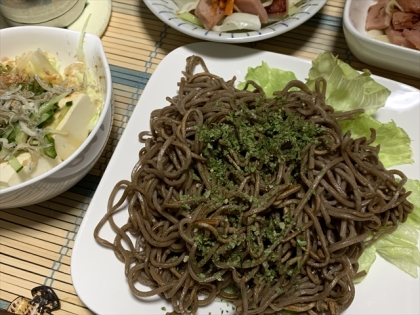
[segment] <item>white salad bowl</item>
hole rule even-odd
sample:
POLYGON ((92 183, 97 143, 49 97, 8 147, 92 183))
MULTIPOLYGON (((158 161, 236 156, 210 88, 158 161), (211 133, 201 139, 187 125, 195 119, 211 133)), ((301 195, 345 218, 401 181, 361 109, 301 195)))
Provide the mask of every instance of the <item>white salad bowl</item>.
MULTIPOLYGON (((86 139, 77 150, 61 163, 48 171, 36 177, 10 187, 0 189, 0 209, 20 207, 38 203, 52 198, 69 189, 87 174, 99 158, 105 146, 111 130, 113 113, 113 99, 111 75, 110 70, 101 41, 97 36, 85 33, 83 47, 86 63, 91 70, 100 92, 104 100, 103 109, 96 124, 86 139)), ((23 26, 0 30, 0 58, 8 57, 14 58, 25 52, 40 49, 47 52, 56 57, 60 64, 60 69, 77 60, 77 50, 81 33, 64 29, 39 26, 23 26)))
POLYGON ((299 26, 314 16, 325 4, 328 0, 307 0, 302 2, 299 6, 296 12, 282 20, 271 24, 264 25, 260 30, 252 31, 242 31, 222 32, 210 31, 179 18, 177 14, 178 8, 176 4, 171 0, 143 0, 147 7, 163 22, 177 31, 196 38, 208 41, 230 43, 242 43, 259 41, 283 34, 299 26))
POLYGON ((367 64, 415 77, 420 77, 420 51, 413 49, 399 46, 370 37, 365 29, 367 13, 369 7, 378 2, 375 0, 347 0, 345 6, 343 16, 343 30, 348 45, 352 53, 361 61, 367 64))

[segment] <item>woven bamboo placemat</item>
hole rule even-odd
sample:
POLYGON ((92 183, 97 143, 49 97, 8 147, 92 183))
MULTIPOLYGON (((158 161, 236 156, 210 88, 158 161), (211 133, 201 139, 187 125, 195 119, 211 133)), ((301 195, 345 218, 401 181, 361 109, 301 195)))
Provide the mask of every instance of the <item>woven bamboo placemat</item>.
MULTIPOLYGON (((0 309, 7 308, 8 304, 18 296, 31 297, 29 289, 42 284, 52 286, 61 300, 62 308, 53 314, 92 314, 78 298, 72 285, 70 273, 70 259, 75 237, 97 186, 136 104, 150 76, 161 60, 174 49, 189 43, 200 41, 176 31, 165 25, 152 14, 141 0, 113 0, 112 5, 112 13, 110 21, 102 40, 111 68, 115 101, 115 113, 111 135, 101 158, 87 176, 67 192, 46 202, 31 206, 0 211, 0 309)), ((267 51, 291 55, 313 60, 322 51, 330 51, 357 69, 368 68, 375 74, 415 86, 420 87, 419 80, 363 64, 354 57, 347 46, 342 30, 342 14, 345 0, 329 0, 322 10, 313 18, 299 27, 281 36, 255 43, 241 45, 267 51)))

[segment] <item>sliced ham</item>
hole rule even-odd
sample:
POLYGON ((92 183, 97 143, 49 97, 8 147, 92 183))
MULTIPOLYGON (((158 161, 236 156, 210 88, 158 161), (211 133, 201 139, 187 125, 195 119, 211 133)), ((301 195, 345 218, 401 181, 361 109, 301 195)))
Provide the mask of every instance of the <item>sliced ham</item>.
POLYGON ((394 30, 391 26, 384 30, 390 42, 397 45, 402 46, 409 48, 413 48, 415 47, 412 42, 411 42, 406 38, 403 36, 403 32, 402 31, 394 30))
POLYGON ((391 22, 391 16, 386 13, 387 0, 381 0, 376 3, 376 4, 369 7, 366 22, 366 29, 367 31, 377 29, 385 29, 390 26, 391 22))
POLYGON ((259 17, 261 23, 267 23, 268 19, 268 15, 260 0, 235 0, 234 3, 240 12, 245 13, 251 14, 255 15, 259 17))
POLYGON ((400 12, 402 11, 396 11, 392 16, 392 24, 394 28, 394 29, 398 30, 409 29, 415 29, 419 28, 420 24, 420 14, 410 13, 400 12))
POLYGON ((269 6, 265 7, 266 10, 268 14, 269 19, 274 20, 280 20, 286 16, 288 12, 288 6, 289 8, 288 0, 273 0, 273 1, 269 6))
POLYGON ((403 30, 403 37, 410 42, 415 46, 415 48, 420 50, 420 29, 408 30, 410 29, 407 29, 403 30))
POLYGON ((420 13, 420 1, 418 0, 397 0, 398 4, 402 7, 405 12, 416 13, 420 13))
POLYGON ((207 30, 211 30, 224 16, 224 10, 219 7, 218 1, 210 0, 200 0, 196 8, 194 13, 200 20, 204 26, 207 30))
POLYGON ((286 14, 288 9, 288 0, 273 0, 273 1, 270 5, 266 7, 267 12, 270 14, 286 14))

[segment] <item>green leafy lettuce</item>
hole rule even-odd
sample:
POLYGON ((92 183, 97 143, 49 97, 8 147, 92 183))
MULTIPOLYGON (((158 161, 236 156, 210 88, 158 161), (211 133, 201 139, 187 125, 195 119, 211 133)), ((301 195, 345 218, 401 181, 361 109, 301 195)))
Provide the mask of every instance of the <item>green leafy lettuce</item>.
POLYGON ((377 111, 380 107, 384 106, 387 99, 391 92, 385 87, 372 80, 370 71, 366 70, 360 73, 347 64, 330 53, 325 52, 319 55, 312 63, 312 67, 309 72, 309 77, 306 83, 314 91, 315 80, 320 77, 324 77, 327 81, 326 102, 334 107, 335 111, 339 112, 363 108, 367 114, 372 114, 377 111))
POLYGON ((376 259, 376 250, 375 246, 368 246, 370 247, 366 247, 362 254, 359 258, 358 263, 359 263, 359 267, 358 272, 366 271, 366 275, 362 277, 358 278, 354 280, 354 283, 358 283, 365 279, 366 276, 371 267, 376 259))
MULTIPOLYGON (((270 67, 267 63, 263 61, 261 66, 258 66, 254 68, 249 67, 247 73, 245 77, 246 80, 251 80, 255 82, 262 87, 267 97, 273 97, 273 92, 283 90, 288 83, 293 80, 297 79, 295 74, 292 72, 270 67)), ((243 89, 245 85, 245 82, 240 82, 238 86, 239 89, 243 89)))
MULTIPOLYGON (((406 190, 413 192, 407 199, 414 205, 414 209, 405 223, 400 223, 396 231, 382 237, 372 245, 365 250, 359 259, 359 271, 365 270, 367 272, 375 260, 375 254, 376 252, 385 259, 413 277, 418 278, 418 267, 420 267, 420 253, 418 249, 418 245, 420 225, 420 182, 417 180, 411 180, 409 179, 405 185, 406 190)), ((360 282, 363 278, 357 280, 360 282)))
POLYGON ((397 165, 413 163, 412 157, 413 153, 410 145, 411 141, 407 133, 401 128, 396 125, 394 121, 386 123, 382 123, 371 116, 366 114, 362 114, 357 117, 357 119, 353 120, 342 121, 340 125, 344 132, 350 130, 354 138, 364 137, 369 138, 371 134, 370 128, 374 128, 376 131, 376 139, 372 145, 380 145, 380 151, 379 156, 381 161, 387 169, 388 168, 397 165))

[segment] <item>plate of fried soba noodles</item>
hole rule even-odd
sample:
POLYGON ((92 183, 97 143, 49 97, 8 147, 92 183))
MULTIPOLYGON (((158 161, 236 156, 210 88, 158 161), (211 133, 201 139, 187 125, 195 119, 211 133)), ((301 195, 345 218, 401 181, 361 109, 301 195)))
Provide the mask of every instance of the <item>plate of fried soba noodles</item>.
MULTIPOLYGON (((398 262, 387 258, 386 251, 378 245, 384 239, 391 243, 405 225, 418 219, 418 193, 408 184, 419 180, 420 91, 407 85, 372 75, 364 70, 360 80, 343 89, 344 76, 335 83, 330 80, 339 70, 335 63, 321 64, 332 73, 318 76, 314 61, 241 47, 212 43, 195 43, 174 50, 161 61, 148 82, 132 115, 92 199, 77 235, 72 254, 71 273, 76 292, 85 305, 96 314, 180 315, 352 314, 420 314, 420 281, 417 273, 418 235, 414 227, 414 255, 401 254, 398 262), (280 76, 261 71, 261 65, 284 70, 280 76), (368 133, 362 136, 349 126, 355 122, 368 133), (392 154, 402 161, 398 166, 387 167, 392 154), (404 261, 414 260, 416 264, 408 273, 404 261), (286 81, 279 90, 272 83, 279 80, 286 81), (396 149, 405 140, 406 149, 396 149), (364 264, 368 255, 372 266, 364 264), (327 90, 334 83, 336 91, 327 90), (333 107, 337 100, 343 107, 333 107), (377 108, 381 100, 386 105, 377 108), (367 119, 362 127, 361 117, 367 119)), ((340 67, 348 72, 348 66, 342 63, 340 67)), ((331 58, 325 54, 316 59, 331 58)))

